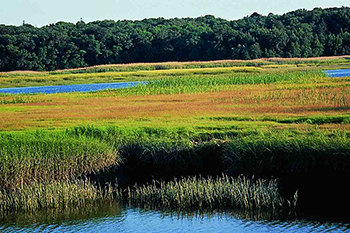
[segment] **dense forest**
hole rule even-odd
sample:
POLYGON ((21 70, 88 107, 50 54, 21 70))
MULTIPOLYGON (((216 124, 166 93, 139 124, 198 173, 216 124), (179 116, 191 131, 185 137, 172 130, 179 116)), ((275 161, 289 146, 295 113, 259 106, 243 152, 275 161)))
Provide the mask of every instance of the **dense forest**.
POLYGON ((263 57, 309 57, 350 54, 350 7, 324 9, 316 8, 311 11, 301 9, 281 15, 270 14, 266 16, 255 13, 242 19, 230 21, 209 15, 196 18, 178 18, 170 19, 158 18, 146 19, 139 21, 124 20, 118 21, 108 20, 86 23, 82 20, 76 23, 60 22, 39 28, 25 23, 21 26, 14 26, 0 25, 0 71, 21 70, 50 70, 72 68, 103 64, 139 62, 188 61, 231 59, 253 59, 263 57))

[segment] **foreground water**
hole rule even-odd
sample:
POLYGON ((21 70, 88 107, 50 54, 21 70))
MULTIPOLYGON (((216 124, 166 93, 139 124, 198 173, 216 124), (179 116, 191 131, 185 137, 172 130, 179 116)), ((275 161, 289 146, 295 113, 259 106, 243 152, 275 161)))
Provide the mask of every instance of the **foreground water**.
POLYGON ((163 212, 156 210, 146 210, 130 207, 116 203, 95 205, 85 209, 74 210, 37 212, 29 214, 12 214, 2 218, 0 216, 0 232, 126 232, 229 232, 350 232, 350 224, 345 222, 301 218, 278 219, 273 213, 251 213, 226 211, 228 212, 196 213, 163 212))
POLYGON ((0 88, 0 93, 9 94, 26 94, 43 93, 47 94, 58 93, 81 92, 86 92, 103 90, 110 89, 126 88, 136 86, 141 84, 145 84, 148 82, 144 81, 140 81, 142 82, 133 82, 113 83, 109 83, 87 84, 68 85, 48 86, 27 87, 9 88, 0 88))

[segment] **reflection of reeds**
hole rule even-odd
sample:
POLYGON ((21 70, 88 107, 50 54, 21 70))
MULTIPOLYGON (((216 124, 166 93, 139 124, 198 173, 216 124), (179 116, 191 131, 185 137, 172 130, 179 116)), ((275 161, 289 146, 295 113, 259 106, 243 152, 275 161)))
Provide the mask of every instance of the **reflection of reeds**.
POLYGON ((86 201, 83 205, 70 205, 65 208, 52 208, 48 209, 46 208, 33 211, 16 211, 12 210, 10 211, 0 212, 0 223, 4 228, 5 231, 7 226, 11 227, 14 224, 21 226, 30 226, 39 222, 43 224, 48 224, 53 225, 57 224, 74 225, 78 222, 87 221, 91 220, 92 218, 96 220, 100 218, 111 217, 115 218, 119 216, 121 217, 122 210, 122 206, 120 202, 108 199, 109 200, 103 199, 105 200, 91 201, 92 200, 86 201))
POLYGON ((206 179, 199 177, 184 178, 168 182, 162 182, 158 183, 154 181, 153 184, 140 186, 129 190, 128 196, 132 204, 145 207, 154 207, 175 209, 208 208, 232 208, 255 209, 279 209, 285 206, 287 202, 279 195, 276 181, 272 180, 271 181, 259 180, 254 181, 241 177, 234 179, 224 175, 216 179, 210 178, 206 179))
MULTIPOLYGON (((195 210, 187 209, 183 210, 179 209, 175 210, 176 209, 163 209, 159 210, 164 218, 167 216, 181 220, 186 219, 190 220, 197 219, 207 219, 228 217, 230 218, 246 220, 253 221, 270 221, 280 219, 284 217, 288 217, 293 216, 293 213, 289 212, 284 213, 276 210, 270 209, 256 209, 254 210, 238 208, 232 209, 228 209, 222 208, 224 209, 205 209, 195 210)), ((153 211, 153 209, 149 209, 149 211, 153 211)))

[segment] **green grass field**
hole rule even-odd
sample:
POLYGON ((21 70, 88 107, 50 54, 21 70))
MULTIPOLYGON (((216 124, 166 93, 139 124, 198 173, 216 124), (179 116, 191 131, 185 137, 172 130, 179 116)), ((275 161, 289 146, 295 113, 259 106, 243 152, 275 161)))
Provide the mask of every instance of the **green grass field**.
MULTIPOLYGON (((182 63, 137 64, 93 67, 84 69, 50 72, 13 72, 0 74, 0 87, 22 87, 26 86, 135 81, 150 81, 145 85, 140 85, 132 88, 83 93, 0 95, 0 194, 4 203, 1 211, 28 210, 31 202, 35 203, 33 209, 62 207, 75 203, 81 204, 88 200, 119 198, 141 205, 154 205, 142 201, 154 193, 166 192, 170 189, 179 190, 188 185, 200 189, 208 180, 181 177, 204 175, 203 177, 225 174, 231 177, 248 176, 262 182, 273 177, 279 179, 275 184, 277 189, 267 191, 279 197, 267 205, 287 205, 297 192, 302 199, 308 181, 320 184, 327 179, 334 184, 342 184, 349 176, 350 154, 350 78, 328 78, 321 70, 350 68, 350 60, 345 57, 333 58, 295 59, 268 59, 249 61, 226 61, 182 63), (81 195, 68 191, 62 196, 58 195, 62 187, 74 190, 87 190, 81 195), (161 187, 148 185, 153 180, 163 180, 161 187), (142 189, 131 188, 135 182, 146 184, 142 189), (174 177, 182 178, 178 183, 173 181, 174 177), (77 202, 71 201, 72 196, 76 196, 77 202), (34 201, 28 196, 37 196, 34 201), (114 179, 118 178, 118 187, 114 179), (138 196, 134 192, 144 193, 138 196)), ((214 192, 205 202, 205 207, 226 208, 226 202, 236 199, 214 192)), ((183 206, 187 208, 194 201, 186 194, 184 203, 169 205, 175 208, 183 206)), ((245 189, 254 189, 255 181, 250 181, 243 184, 245 189)), ((230 207, 246 208, 257 204, 246 205, 237 203, 230 207)), ((210 184, 214 186, 223 181, 214 177, 210 184)), ((224 184, 233 190, 238 190, 226 180, 224 184)), ((175 198, 170 203, 177 203, 175 198)), ((197 203, 191 207, 202 205, 197 203)))

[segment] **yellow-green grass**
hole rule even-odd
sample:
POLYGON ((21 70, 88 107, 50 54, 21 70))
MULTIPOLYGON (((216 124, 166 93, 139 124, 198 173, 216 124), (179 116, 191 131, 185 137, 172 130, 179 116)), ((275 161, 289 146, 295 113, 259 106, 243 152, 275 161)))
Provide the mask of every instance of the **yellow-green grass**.
POLYGON ((155 79, 159 79, 163 77, 168 77, 190 75, 216 75, 221 74, 244 73, 258 72, 262 69, 255 67, 220 67, 216 68, 202 68, 184 69, 176 70, 178 69, 164 70, 145 70, 125 72, 82 73, 74 74, 62 74, 38 73, 4 73, 0 74, 0 88, 15 87, 38 86, 61 85, 77 84, 96 83, 126 82, 137 81, 142 81, 155 79))
POLYGON ((117 165, 120 159, 115 150, 106 143, 91 138, 87 138, 83 136, 70 136, 59 133, 49 133, 36 131, 38 132, 20 133, 6 133, 0 135, 0 164, 1 168, 0 177, 0 188, 10 190, 23 187, 34 182, 44 182, 66 180, 74 180, 90 173, 97 173, 111 166, 117 165))
POLYGON ((338 64, 349 64, 348 56, 343 56, 324 57, 304 58, 266 58, 250 60, 227 60, 205 61, 179 62, 146 63, 117 64, 113 64, 101 65, 90 67, 74 69, 64 70, 59 70, 50 73, 86 73, 122 71, 149 70, 179 69, 204 68, 224 67, 228 67, 253 66, 258 67, 266 65, 280 65, 279 68, 281 68, 281 65, 294 65, 303 66, 301 65, 313 66, 338 64))
POLYGON ((57 181, 51 180, 51 181, 32 183, 22 188, 16 189, 12 191, 7 191, 0 189, 0 216, 6 216, 11 211, 36 211, 42 209, 68 209, 73 207, 78 208, 86 208, 87 204, 98 201, 106 201, 121 198, 120 194, 110 186, 102 188, 94 184, 87 180, 75 180, 57 181))

